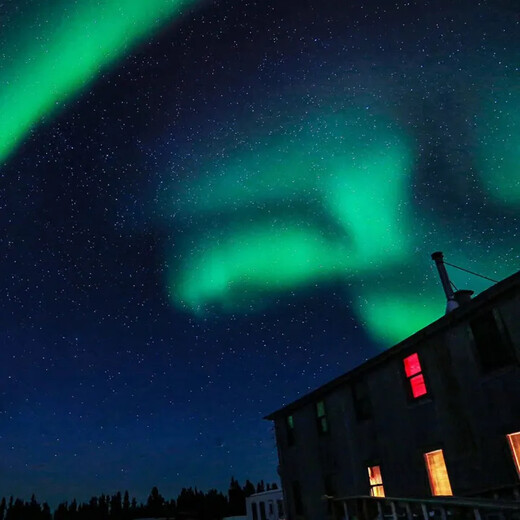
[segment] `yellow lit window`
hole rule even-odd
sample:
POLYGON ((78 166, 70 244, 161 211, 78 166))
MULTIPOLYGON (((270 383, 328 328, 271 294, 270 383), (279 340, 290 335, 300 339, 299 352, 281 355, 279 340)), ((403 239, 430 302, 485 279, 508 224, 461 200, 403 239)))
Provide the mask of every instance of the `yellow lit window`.
POLYGON ((507 435, 507 437, 512 454, 516 469, 520 478, 520 432, 515 432, 517 433, 512 433, 507 435))
POLYGON ((432 495, 450 496, 453 495, 444 458, 443 451, 440 449, 431 452, 425 453, 424 456, 428 474, 432 495))
POLYGON ((382 479, 381 471, 380 466, 373 466, 368 468, 368 472, 370 488, 370 496, 380 497, 384 497, 385 495, 382 479))

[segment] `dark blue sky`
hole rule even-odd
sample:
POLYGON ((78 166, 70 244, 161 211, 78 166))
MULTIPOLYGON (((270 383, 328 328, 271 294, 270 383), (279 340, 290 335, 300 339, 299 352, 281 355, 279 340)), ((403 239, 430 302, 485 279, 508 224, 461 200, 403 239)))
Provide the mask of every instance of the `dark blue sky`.
MULTIPOLYGON (((469 114, 477 85, 501 86, 504 79, 518 82, 518 13, 513 2, 352 2, 327 0, 238 2, 230 0, 207 2, 154 35, 105 73, 56 115, 35 128, 17 152, 1 167, 0 248, 1 252, 0 345, 0 494, 57 501, 126 489, 142 500, 155 484, 166 498, 175 496, 183 486, 226 489, 231 478, 276 481, 277 458, 272 429, 261 417, 364 361, 386 346, 373 340, 349 307, 356 292, 340 281, 321 282, 285 291, 234 313, 213 311, 197 315, 171 305, 165 285, 168 255, 184 238, 185 228, 165 211, 161 196, 170 180, 190 179, 196 163, 207 161, 223 144, 239 147, 252 113, 260 114, 269 129, 271 113, 306 111, 316 101, 374 97, 385 107, 399 107, 399 118, 416 131, 419 156, 413 194, 436 218, 419 254, 428 262, 427 253, 447 246, 437 240, 456 227, 446 253, 459 254, 464 241, 480 248, 477 237, 490 236, 501 246, 484 265, 506 275, 518 267, 518 207, 487 203, 479 188, 473 188, 469 160, 473 127, 469 114), (470 194, 463 213, 455 211, 470 194), (446 187, 447 177, 458 181, 446 187)), ((433 297, 443 306, 441 288, 433 297)))

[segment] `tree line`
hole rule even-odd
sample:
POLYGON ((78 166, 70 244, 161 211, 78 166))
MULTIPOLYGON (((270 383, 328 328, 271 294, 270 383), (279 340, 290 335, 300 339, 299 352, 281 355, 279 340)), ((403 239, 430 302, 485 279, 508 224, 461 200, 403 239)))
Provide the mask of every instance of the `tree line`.
POLYGON ((53 512, 45 501, 41 505, 33 494, 30 501, 24 501, 18 498, 3 498, 0 502, 0 520, 132 520, 140 518, 164 518, 184 520, 220 520, 227 516, 246 515, 246 497, 255 493, 277 488, 277 484, 266 484, 261 480, 256 486, 247 479, 243 487, 232 476, 227 495, 214 489, 204 492, 192 487, 183 488, 176 499, 166 500, 159 492, 158 487, 153 487, 146 502, 138 504, 135 498, 130 498, 128 491, 117 493, 113 495, 103 494, 98 497, 92 497, 88 502, 78 503, 76 499, 60 503, 53 512))

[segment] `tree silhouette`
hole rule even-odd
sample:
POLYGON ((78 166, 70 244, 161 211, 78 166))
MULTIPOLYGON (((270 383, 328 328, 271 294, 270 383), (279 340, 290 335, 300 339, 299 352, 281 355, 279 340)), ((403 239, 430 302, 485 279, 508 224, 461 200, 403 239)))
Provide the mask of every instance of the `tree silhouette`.
POLYGON ((157 487, 155 485, 152 489, 147 501, 147 505, 146 509, 149 516, 156 518, 162 516, 164 508, 165 500, 160 494, 157 487))
MULTIPOLYGON (((166 500, 159 492, 158 487, 153 487, 145 505, 137 503, 136 497, 130 498, 129 492, 125 491, 123 497, 120 491, 112 495, 103 494, 98 497, 92 497, 88 502, 78 503, 76 499, 60 503, 52 515, 49 505, 45 502, 40 506, 34 494, 28 502, 10 496, 8 503, 4 497, 0 501, 0 520, 133 520, 147 516, 156 518, 163 517, 176 519, 219 520, 226 516, 245 515, 245 497, 265 489, 264 481, 260 481, 256 486, 247 479, 243 487, 232 476, 227 496, 215 489, 211 489, 205 493, 195 488, 183 488, 176 499, 166 500)), ((277 483, 267 485, 267 489, 278 489, 277 483)))
POLYGON ((248 480, 246 480, 246 482, 243 488, 243 490, 245 497, 247 497, 255 493, 255 486, 248 480))
POLYGON ((231 477, 230 487, 228 491, 229 505, 229 514, 232 516, 237 516, 244 515, 246 510, 245 503, 245 493, 243 489, 239 485, 238 481, 231 477))

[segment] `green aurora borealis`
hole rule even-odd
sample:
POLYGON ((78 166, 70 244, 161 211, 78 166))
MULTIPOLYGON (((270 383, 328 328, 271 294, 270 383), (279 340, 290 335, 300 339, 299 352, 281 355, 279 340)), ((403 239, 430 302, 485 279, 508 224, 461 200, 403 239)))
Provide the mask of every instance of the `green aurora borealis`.
MULTIPOLYGON (((417 202, 415 175, 424 156, 420 138, 383 103, 373 104, 350 98, 338 102, 340 88, 329 108, 326 104, 297 118, 287 117, 263 132, 246 122, 253 137, 245 145, 230 144, 220 156, 210 152, 186 180, 173 177, 164 204, 184 231, 168 255, 167 292, 175 306, 200 315, 212 308, 233 312, 260 308, 278 295, 330 281, 344 284, 354 313, 377 340, 389 344, 413 333, 442 314, 441 294, 436 277, 429 269, 429 252, 442 248, 451 260, 501 278, 514 271, 512 249, 519 244, 518 230, 511 230, 507 247, 504 234, 485 221, 476 233, 447 220, 434 206, 417 202), (510 258, 497 266, 495 258, 510 258), (480 254, 484 246, 489 255, 480 254)), ((3 81, 0 87, 0 162, 4 162, 33 127, 58 111, 62 103, 89 84, 106 67, 129 52, 132 46, 197 2, 193 0, 106 0, 76 2, 50 2, 32 9, 29 3, 14 15, 4 38, 0 67, 3 81)), ((495 88, 475 87, 474 105, 470 109, 472 142, 462 144, 471 155, 471 176, 475 171, 474 191, 466 194, 468 211, 517 214, 520 204, 518 161, 520 150, 520 94, 514 77, 505 75, 495 88)), ((482 290, 488 284, 471 279, 471 289, 482 290)), ((294 95, 290 112, 297 111, 298 101, 294 95)))
POLYGON ((16 14, 10 19, 8 33, 1 39, 0 69, 2 81, 0 87, 0 163, 4 162, 30 130, 38 123, 50 115, 75 93, 86 86, 106 67, 129 52, 132 46, 179 13, 182 8, 195 4, 194 0, 113 0, 85 1, 78 2, 56 1, 33 5, 29 4, 20 4, 16 14))
MULTIPOLYGON (((451 261, 502 277, 512 272, 512 266, 506 263, 497 269, 493 257, 482 258, 480 247, 494 245, 493 255, 507 257, 507 250, 491 229, 481 231, 482 242, 467 240, 462 229, 442 224, 442 217, 415 204, 412 180, 419 160, 419 153, 414 136, 404 130, 380 109, 360 107, 330 113, 323 109, 295 125, 289 122, 250 144, 224 154, 226 158, 209 156, 194 177, 172 187, 168 193, 175 193, 175 218, 187 221, 187 240, 177 249, 167 281, 174 304, 202 314, 215 307, 228 313, 260 309, 278 295, 330 281, 340 282, 349 288, 352 309, 374 339, 388 346, 415 332, 443 314, 443 298, 436 274, 431 269, 429 255, 440 241, 452 252, 451 261)), ((502 207, 518 205, 511 188, 519 184, 513 168, 501 169, 497 165, 509 144, 499 147, 492 142, 495 130, 487 140, 480 141, 486 156, 495 158, 485 171, 482 186, 502 207)), ((490 285, 481 279, 469 278, 466 285, 479 292, 490 285)))

